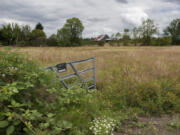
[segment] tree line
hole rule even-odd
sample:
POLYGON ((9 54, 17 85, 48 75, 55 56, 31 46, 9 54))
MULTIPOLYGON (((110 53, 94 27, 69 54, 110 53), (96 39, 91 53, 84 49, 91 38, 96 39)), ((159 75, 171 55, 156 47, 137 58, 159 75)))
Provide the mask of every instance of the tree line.
MULTIPOLYGON (((82 33, 84 29, 84 27, 82 21, 78 18, 71 18, 66 20, 66 22, 62 28, 57 30, 57 34, 53 34, 49 37, 47 37, 42 24, 40 23, 37 24, 33 30, 29 25, 25 25, 21 26, 16 23, 11 23, 4 25, 3 24, 0 28, 0 44, 3 45, 7 45, 30 46, 76 46, 92 44, 98 44, 95 42, 93 42, 93 38, 89 38, 83 39, 82 37, 82 33)), ((131 45, 129 44, 138 45, 176 45, 180 44, 180 19, 175 19, 164 29, 162 34, 161 35, 159 31, 153 20, 149 19, 142 21, 141 25, 137 27, 135 27, 131 30, 125 28, 123 33, 119 32, 111 35, 111 38, 110 45, 131 45)), ((105 43, 100 43, 101 45, 105 43)))
POLYGON ((126 29, 125 28, 123 33, 117 33, 112 35, 111 37, 112 41, 110 43, 111 45, 115 44, 120 45, 120 44, 127 45, 131 44, 136 45, 157 45, 161 46, 168 45, 180 45, 180 19, 175 19, 162 31, 164 32, 160 34, 158 27, 157 27, 152 19, 148 19, 141 22, 143 23, 139 26, 137 27, 134 27, 132 30, 126 29))

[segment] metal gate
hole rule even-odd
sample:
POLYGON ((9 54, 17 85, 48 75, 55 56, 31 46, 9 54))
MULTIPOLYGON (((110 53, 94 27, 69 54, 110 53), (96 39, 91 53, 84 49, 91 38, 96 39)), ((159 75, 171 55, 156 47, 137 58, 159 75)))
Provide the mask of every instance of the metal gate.
POLYGON ((74 87, 78 85, 81 87, 83 87, 87 89, 87 90, 92 89, 96 89, 96 70, 95 59, 96 58, 92 57, 84 60, 73 61, 71 62, 58 64, 54 66, 47 67, 47 69, 52 71, 56 73, 58 79, 59 77, 60 79, 60 81, 66 89, 69 89, 74 87), (92 62, 92 67, 88 68, 87 68, 83 70, 78 71, 78 69, 74 66, 82 63, 89 63, 87 62, 92 62), (67 80, 76 76, 77 77, 79 81, 77 81, 79 82, 74 84, 68 85, 65 81, 67 80), (74 73, 63 75, 62 74, 63 72, 67 72, 67 68, 69 65, 73 72, 74 73), (83 74, 88 73, 86 72, 91 72, 92 70, 92 76, 89 76, 91 77, 85 79, 82 75, 83 74), (92 84, 87 84, 91 81, 92 84))

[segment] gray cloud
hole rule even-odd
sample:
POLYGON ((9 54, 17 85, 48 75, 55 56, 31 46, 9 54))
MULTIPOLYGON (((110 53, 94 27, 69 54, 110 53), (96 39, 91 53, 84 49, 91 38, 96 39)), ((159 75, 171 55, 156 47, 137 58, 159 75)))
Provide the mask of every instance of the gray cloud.
POLYGON ((180 0, 164 0, 167 2, 172 2, 179 3, 180 5, 180 0))
POLYGON ((108 20, 110 18, 99 18, 93 17, 95 18, 87 18, 88 21, 93 22, 103 22, 108 20))
POLYGON ((162 29, 173 19, 179 17, 180 11, 179 5, 176 3, 180 3, 179 0, 135 0, 137 1, 131 0, 107 0, 109 1, 101 0, 50 0, 52 1, 46 0, 1 0, 0 9, 0 25, 5 24, 11 22, 16 22, 22 24, 29 24, 33 29, 37 22, 41 22, 44 25, 46 33, 49 35, 57 32, 57 29, 60 29, 64 24, 67 19, 73 17, 77 17, 81 19, 85 27, 84 36, 95 36, 99 34, 106 34, 104 33, 110 34, 123 31, 124 28, 132 28, 140 24, 143 19, 150 18, 154 19, 157 24, 159 24, 160 29, 162 29))
POLYGON ((116 0, 117 2, 124 3, 128 3, 128 1, 126 0, 116 0))

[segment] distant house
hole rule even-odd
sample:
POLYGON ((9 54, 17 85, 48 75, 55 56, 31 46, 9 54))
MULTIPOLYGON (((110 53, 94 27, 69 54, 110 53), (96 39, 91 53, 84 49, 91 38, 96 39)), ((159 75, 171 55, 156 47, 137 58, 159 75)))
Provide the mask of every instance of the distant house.
POLYGON ((98 42, 99 41, 103 41, 107 42, 110 41, 110 37, 106 34, 104 35, 99 35, 94 41, 98 42))

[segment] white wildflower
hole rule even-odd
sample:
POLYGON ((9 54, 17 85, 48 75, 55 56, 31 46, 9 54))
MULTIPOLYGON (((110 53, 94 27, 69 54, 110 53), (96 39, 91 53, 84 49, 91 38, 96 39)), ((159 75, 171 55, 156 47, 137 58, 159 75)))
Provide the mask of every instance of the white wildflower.
POLYGON ((114 129, 116 125, 116 123, 115 125, 116 121, 112 119, 105 116, 97 118, 96 118, 91 122, 91 126, 89 128, 93 133, 95 135, 106 135, 113 134, 114 129))

